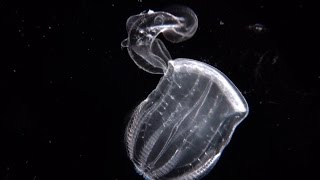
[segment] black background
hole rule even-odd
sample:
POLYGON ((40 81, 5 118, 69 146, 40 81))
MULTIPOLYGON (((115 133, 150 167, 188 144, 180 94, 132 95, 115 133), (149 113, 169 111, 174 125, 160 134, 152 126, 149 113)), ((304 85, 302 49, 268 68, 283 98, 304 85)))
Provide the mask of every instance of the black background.
POLYGON ((249 115, 237 129, 230 143, 225 150, 216 166, 204 179, 224 180, 229 179, 318 179, 319 128, 320 115, 319 96, 320 73, 319 68, 319 47, 316 10, 312 10, 311 5, 303 1, 231 0, 221 1, 199 0, 177 1, 164 0, 120 1, 113 0, 95 1, 86 0, 76 1, 9 1, 0 1, 0 89, 0 180, 16 180, 87 179, 91 180, 108 179, 143 179, 134 170, 133 165, 126 154, 124 139, 124 131, 131 112, 156 86, 161 76, 149 74, 138 68, 129 57, 125 49, 121 50, 120 43, 126 36, 125 22, 128 17, 149 9, 158 11, 174 4, 186 5, 195 11, 199 20, 199 29, 195 36, 189 40, 180 44, 172 44, 165 42, 173 58, 185 57, 203 61, 216 67, 226 74, 236 85, 247 99, 250 109, 249 115), (255 29, 255 24, 260 24, 263 30, 255 29))

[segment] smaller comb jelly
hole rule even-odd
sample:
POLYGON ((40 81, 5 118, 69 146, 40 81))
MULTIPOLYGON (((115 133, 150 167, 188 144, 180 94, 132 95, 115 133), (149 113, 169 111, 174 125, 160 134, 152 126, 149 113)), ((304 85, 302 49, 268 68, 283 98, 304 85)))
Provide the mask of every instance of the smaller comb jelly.
POLYGON ((166 12, 154 12, 150 10, 130 17, 127 21, 128 38, 122 42, 122 47, 126 47, 130 56, 138 67, 150 73, 163 75, 157 86, 139 106, 134 111, 126 130, 125 139, 129 157, 134 164, 137 171, 147 179, 199 179, 209 172, 217 162, 223 150, 229 142, 236 127, 248 114, 249 109, 245 99, 233 83, 219 70, 203 62, 185 58, 172 59, 163 42, 157 37, 161 32, 167 40, 173 43, 184 41, 192 37, 196 32, 198 25, 198 21, 194 12, 186 7, 176 7, 166 12))

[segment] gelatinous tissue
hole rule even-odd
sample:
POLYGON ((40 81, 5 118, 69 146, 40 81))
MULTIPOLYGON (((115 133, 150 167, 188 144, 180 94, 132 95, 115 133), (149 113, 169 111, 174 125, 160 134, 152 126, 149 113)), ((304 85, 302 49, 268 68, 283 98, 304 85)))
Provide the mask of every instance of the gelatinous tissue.
POLYGON ((126 24, 128 36, 122 43, 122 47, 126 47, 130 56, 138 67, 150 73, 163 75, 157 86, 139 106, 134 111, 126 130, 125 139, 129 157, 134 164, 137 171, 147 179, 199 179, 208 173, 217 162, 223 150, 229 142, 236 127, 248 114, 248 106, 246 100, 232 82, 219 70, 205 63, 195 60, 184 58, 172 59, 163 42, 157 37, 161 32, 165 39, 173 43, 185 41, 194 35, 198 26, 198 19, 194 12, 186 7, 174 7, 165 12, 155 12, 150 10, 130 17, 126 24))

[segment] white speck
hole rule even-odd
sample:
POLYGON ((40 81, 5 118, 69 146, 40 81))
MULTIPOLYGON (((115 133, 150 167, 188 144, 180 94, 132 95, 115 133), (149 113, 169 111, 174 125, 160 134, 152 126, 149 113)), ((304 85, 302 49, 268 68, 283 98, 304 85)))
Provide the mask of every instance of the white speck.
POLYGON ((53 28, 50 26, 48 26, 48 29, 51 30, 53 28))
POLYGON ((25 163, 28 164, 29 162, 27 159, 25 163))
POLYGON ((279 57, 280 56, 275 56, 272 61, 272 65, 276 63, 277 63, 277 61, 279 57))
POLYGON ((139 33, 143 34, 144 32, 144 30, 143 29, 139 29, 139 33))
POLYGON ((20 29, 18 29, 19 34, 22 30, 20 29))
POLYGON ((30 44, 27 44, 27 47, 30 47, 30 44))
POLYGON ((51 140, 48 141, 50 145, 52 142, 51 140))
POLYGON ((34 176, 33 180, 37 179, 36 178, 36 176, 34 176))
POLYGON ((221 19, 219 22, 219 23, 221 26, 225 24, 221 19))
POLYGON ((278 123, 276 123, 276 127, 279 127, 280 124, 278 123))
POLYGON ((263 33, 267 31, 268 29, 262 24, 257 23, 255 24, 249 25, 248 24, 247 29, 252 31, 256 33, 263 33))
POLYGON ((260 101, 259 100, 259 104, 262 104, 264 102, 260 101))
POLYGON ((264 5, 261 5, 260 8, 264 8, 264 5))
POLYGON ((112 4, 111 6, 114 7, 116 5, 112 4))
POLYGON ((72 78, 74 77, 70 76, 70 80, 74 79, 72 78))
POLYGON ((46 38, 46 35, 44 35, 41 37, 46 38))
POLYGON ((16 73, 16 69, 13 69, 13 72, 16 73))
POLYGON ((143 0, 139 0, 137 1, 141 3, 142 1, 143 0))

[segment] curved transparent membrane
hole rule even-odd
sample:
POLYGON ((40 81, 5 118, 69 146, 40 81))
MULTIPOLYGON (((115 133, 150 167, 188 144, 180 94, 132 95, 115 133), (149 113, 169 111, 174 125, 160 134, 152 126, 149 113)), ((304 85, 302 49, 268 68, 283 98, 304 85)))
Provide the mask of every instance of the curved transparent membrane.
POLYGON ((135 110, 127 127, 125 135, 129 157, 133 162, 137 171, 147 179, 194 179, 202 177, 215 165, 225 147, 229 142, 236 127, 248 115, 248 106, 246 101, 234 84, 219 70, 207 64, 195 60, 180 58, 173 60, 163 43, 155 37, 162 32, 165 38, 174 43, 183 41, 193 36, 197 28, 197 17, 191 9, 184 7, 176 7, 167 12, 157 12, 149 11, 130 17, 127 22, 128 38, 122 42, 122 46, 127 48, 131 57, 140 68, 148 72, 158 74, 164 74, 156 88, 150 94, 135 110))

